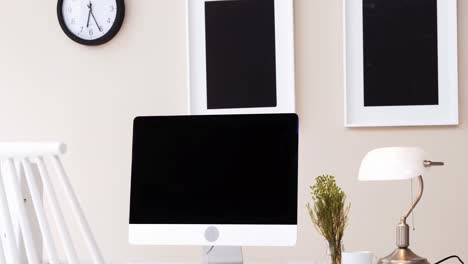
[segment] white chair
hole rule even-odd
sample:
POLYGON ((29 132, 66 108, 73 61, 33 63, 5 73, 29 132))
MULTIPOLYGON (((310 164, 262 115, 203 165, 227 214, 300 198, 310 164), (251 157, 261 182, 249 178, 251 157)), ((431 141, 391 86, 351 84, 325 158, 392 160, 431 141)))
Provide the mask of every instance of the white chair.
POLYGON ((93 264, 104 264, 103 258, 84 214, 67 176, 59 156, 65 153, 66 149, 65 144, 54 142, 19 142, 17 143, 0 143, 0 233, 1 237, 0 250, 0 263, 17 264, 37 264, 42 263, 42 244, 50 264, 59 264, 59 258, 49 223, 45 211, 42 196, 44 192, 47 201, 50 205, 51 211, 64 251, 67 263, 78 264, 79 260, 74 246, 54 188, 51 181, 46 163, 51 164, 52 170, 62 188, 65 195, 60 201, 67 200, 84 239, 92 256, 93 264), (36 233, 34 227, 37 222, 38 232, 36 233), (30 207, 29 197, 33 201, 30 207))

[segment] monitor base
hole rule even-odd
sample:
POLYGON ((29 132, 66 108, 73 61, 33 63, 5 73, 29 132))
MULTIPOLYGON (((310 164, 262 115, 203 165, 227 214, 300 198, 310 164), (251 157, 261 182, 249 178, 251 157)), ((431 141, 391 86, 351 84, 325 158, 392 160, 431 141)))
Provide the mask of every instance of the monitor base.
POLYGON ((207 247, 203 247, 202 264, 243 264, 243 259, 242 248, 239 246, 209 246, 207 247))

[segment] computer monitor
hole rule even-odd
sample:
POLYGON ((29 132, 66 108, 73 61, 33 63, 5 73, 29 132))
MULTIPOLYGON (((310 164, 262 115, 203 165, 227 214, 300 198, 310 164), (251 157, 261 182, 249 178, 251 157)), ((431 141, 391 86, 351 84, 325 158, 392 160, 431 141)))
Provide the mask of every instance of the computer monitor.
POLYGON ((296 243, 297 221, 298 171, 298 118, 296 114, 256 114, 250 115, 172 116, 138 117, 134 120, 129 232, 129 240, 131 244, 170 245, 255 246, 292 246, 296 243))

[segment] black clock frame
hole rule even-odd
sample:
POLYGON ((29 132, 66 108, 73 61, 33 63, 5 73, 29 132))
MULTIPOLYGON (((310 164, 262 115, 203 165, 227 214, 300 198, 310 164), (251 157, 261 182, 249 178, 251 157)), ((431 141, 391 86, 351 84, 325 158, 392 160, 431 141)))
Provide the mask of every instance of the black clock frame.
POLYGON ((91 46, 95 46, 104 44, 108 42, 115 37, 115 36, 119 31, 123 23, 125 15, 125 5, 124 0, 116 0, 116 12, 117 10, 116 17, 114 23, 110 29, 106 34, 99 38, 91 40, 88 40, 80 38, 70 31, 66 25, 63 14, 63 0, 58 0, 57 7, 57 14, 60 26, 64 32, 69 38, 78 43, 84 45, 91 46))

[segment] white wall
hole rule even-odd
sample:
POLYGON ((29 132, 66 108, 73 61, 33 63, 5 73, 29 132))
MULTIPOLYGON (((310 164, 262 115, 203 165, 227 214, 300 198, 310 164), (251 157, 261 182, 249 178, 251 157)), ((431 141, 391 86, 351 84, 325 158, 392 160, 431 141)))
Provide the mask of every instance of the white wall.
MULTIPOLYGON (((56 0, 36 1, 3 1, 0 11, 0 140, 61 140, 68 143, 69 151, 64 161, 91 224, 106 256, 113 260, 197 260, 201 250, 197 247, 130 247, 127 242, 127 228, 131 154, 132 118, 139 115, 183 114, 186 109, 186 98, 184 1, 180 0, 126 0, 127 14, 122 30, 112 42, 100 47, 86 47, 75 44, 64 35, 56 20, 56 0)), ((467 80, 465 76, 468 60, 468 32, 468 1, 459 0, 459 19, 460 101, 461 125, 457 127, 351 129, 343 128, 342 5, 341 0, 295 0, 297 105, 301 119, 300 174, 300 223, 298 245, 293 248, 247 248, 245 254, 248 260, 292 259, 301 260, 319 259, 325 252, 325 244, 311 225, 304 207, 309 198, 308 187, 317 175, 332 172, 349 196, 352 206, 350 224, 345 236, 345 247, 350 250, 365 249, 384 255, 394 248, 394 227, 410 198, 409 183, 361 183, 356 180, 360 160, 368 150, 381 146, 404 145, 418 145, 427 149, 434 157, 447 162, 447 167, 435 168, 426 178, 426 192, 421 204, 416 211, 416 231, 412 234, 413 249, 434 261, 449 254, 456 253, 468 258, 468 229, 466 225, 468 215, 467 170, 465 151, 468 146, 468 130, 466 123, 467 80)))

